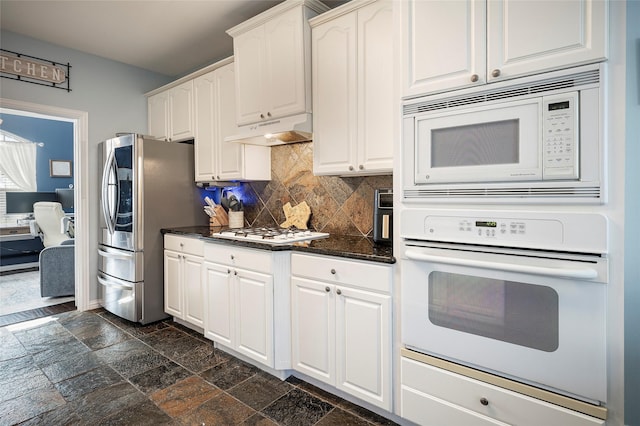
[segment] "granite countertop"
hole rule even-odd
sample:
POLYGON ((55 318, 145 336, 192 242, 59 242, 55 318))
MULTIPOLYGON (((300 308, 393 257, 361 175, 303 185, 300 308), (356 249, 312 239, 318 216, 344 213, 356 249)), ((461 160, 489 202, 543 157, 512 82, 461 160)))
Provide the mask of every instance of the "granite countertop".
POLYGON ((253 241, 239 241, 215 238, 210 236, 225 228, 204 226, 168 228, 162 229, 163 234, 168 233, 202 238, 208 242, 275 251, 287 250, 333 256, 391 264, 395 263, 392 247, 388 246, 375 244, 371 238, 342 235, 331 235, 327 238, 295 243, 288 245, 271 245, 253 241))

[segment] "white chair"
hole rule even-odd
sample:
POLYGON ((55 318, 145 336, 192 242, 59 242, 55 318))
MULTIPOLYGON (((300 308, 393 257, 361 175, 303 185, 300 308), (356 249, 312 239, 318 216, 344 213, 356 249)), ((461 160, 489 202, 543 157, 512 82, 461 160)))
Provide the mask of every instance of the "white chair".
POLYGON ((63 211, 60 203, 56 202, 35 202, 33 208, 35 221, 41 233, 42 242, 45 247, 55 246, 59 245, 64 241, 71 239, 66 231, 66 226, 68 219, 63 211))

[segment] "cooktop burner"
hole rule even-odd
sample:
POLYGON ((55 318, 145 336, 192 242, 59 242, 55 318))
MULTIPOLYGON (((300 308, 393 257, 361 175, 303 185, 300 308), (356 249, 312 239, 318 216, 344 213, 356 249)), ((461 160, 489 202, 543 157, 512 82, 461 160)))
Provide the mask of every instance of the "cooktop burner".
POLYGON ((329 237, 329 233, 316 232, 294 228, 260 227, 262 228, 232 228, 210 235, 213 237, 238 241, 247 240, 268 244, 277 245, 284 245, 304 241, 329 237))

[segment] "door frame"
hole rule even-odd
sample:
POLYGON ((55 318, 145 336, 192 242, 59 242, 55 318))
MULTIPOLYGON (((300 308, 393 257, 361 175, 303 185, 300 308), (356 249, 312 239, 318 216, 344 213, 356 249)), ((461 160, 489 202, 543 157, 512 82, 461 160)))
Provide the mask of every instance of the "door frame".
POLYGON ((88 112, 3 98, 0 98, 0 107, 18 111, 42 115, 46 118, 53 119, 59 118, 71 121, 73 125, 74 140, 73 145, 74 151, 73 155, 74 161, 73 167, 75 196, 75 243, 74 247, 75 265, 75 305, 80 312, 89 309, 89 289, 90 277, 89 273, 90 251, 89 237, 90 233, 89 224, 89 191, 88 184, 89 180, 88 165, 88 112))

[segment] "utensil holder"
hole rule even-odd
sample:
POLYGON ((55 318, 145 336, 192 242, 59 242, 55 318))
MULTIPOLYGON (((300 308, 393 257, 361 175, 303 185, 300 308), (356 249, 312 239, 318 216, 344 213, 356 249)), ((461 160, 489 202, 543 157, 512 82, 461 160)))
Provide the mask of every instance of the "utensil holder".
POLYGON ((228 213, 228 217, 229 225, 230 228, 243 228, 244 226, 244 212, 242 211, 231 211, 231 209, 228 213))

